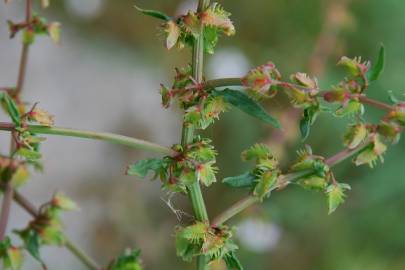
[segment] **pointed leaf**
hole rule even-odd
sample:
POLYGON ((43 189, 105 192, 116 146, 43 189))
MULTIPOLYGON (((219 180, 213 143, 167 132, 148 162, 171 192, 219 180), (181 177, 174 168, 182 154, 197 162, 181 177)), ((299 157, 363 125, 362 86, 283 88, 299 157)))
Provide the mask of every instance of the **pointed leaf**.
POLYGON ((346 196, 344 192, 351 189, 349 185, 347 184, 335 183, 337 184, 331 184, 327 189, 328 200, 329 208, 329 214, 333 213, 337 208, 337 207, 343 203, 346 196))
POLYGON ((161 168, 164 162, 160 159, 156 159, 152 158, 153 159, 149 159, 141 160, 136 163, 129 166, 127 170, 127 174, 132 176, 136 176, 142 178, 143 178, 147 175, 149 171, 153 171, 157 174, 161 168))
POLYGON ((380 48, 378 57, 377 61, 366 74, 368 79, 370 82, 375 81, 378 79, 384 68, 385 64, 385 47, 382 45, 380 48))
POLYGON ((253 187, 255 183, 256 177, 252 174, 250 172, 246 172, 246 173, 236 176, 224 178, 222 182, 226 185, 230 187, 237 188, 242 188, 253 187))
POLYGON ((18 107, 14 100, 7 94, 3 92, 1 92, 0 95, 1 102, 3 107, 6 111, 12 120, 15 125, 20 126, 21 124, 20 113, 18 109, 18 107))
POLYGON ((154 10, 150 10, 139 8, 139 7, 135 5, 135 8, 140 12, 146 15, 159 19, 166 21, 172 20, 171 19, 171 17, 159 11, 154 10))
POLYGON ((269 115, 259 104, 242 92, 234 90, 228 89, 220 91, 214 90, 213 93, 214 96, 222 96, 226 102, 230 103, 230 104, 244 112, 269 124, 276 128, 280 128, 281 126, 278 120, 269 115))

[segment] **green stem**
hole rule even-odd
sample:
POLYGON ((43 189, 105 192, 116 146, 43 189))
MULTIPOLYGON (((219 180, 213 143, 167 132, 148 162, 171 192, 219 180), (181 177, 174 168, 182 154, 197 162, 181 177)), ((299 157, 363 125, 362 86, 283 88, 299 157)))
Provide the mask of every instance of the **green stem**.
MULTIPOLYGON (((252 195, 250 195, 235 203, 230 207, 219 215, 213 219, 211 226, 213 227, 217 227, 223 224, 233 217, 256 203, 261 202, 258 198, 252 195)), ((329 167, 333 167, 348 159, 352 157, 366 148, 370 145, 370 141, 366 141, 366 142, 362 144, 354 149, 350 150, 346 149, 329 158, 324 161, 329 167)), ((300 172, 283 175, 278 181, 278 185, 273 189, 283 188, 287 185, 300 179, 308 175, 310 175, 315 172, 311 170, 308 170, 300 172)))
POLYGON ((220 87, 237 86, 243 86, 241 78, 222 78, 220 79, 209 80, 204 83, 204 87, 207 88, 216 88, 220 87))
MULTIPOLYGON (((134 138, 116 134, 103 132, 98 132, 78 130, 74 129, 57 127, 52 127, 37 125, 29 125, 25 128, 32 133, 54 135, 83 138, 88 139, 100 140, 117 144, 125 145, 130 147, 144 150, 158 153, 171 155, 174 152, 171 149, 157 144, 142 140, 134 138)), ((15 124, 0 122, 0 130, 15 131, 15 124)))
MULTIPOLYGON (((194 42, 192 60, 193 78, 199 83, 203 82, 204 52, 204 39, 203 35, 204 29, 202 25, 201 26, 200 33, 194 42)), ((188 187, 188 195, 190 199, 192 206, 195 218, 199 221, 205 222, 209 222, 208 214, 206 209, 199 182, 197 182, 188 187)), ((185 146, 193 141, 194 133, 194 129, 188 126, 183 123, 182 140, 182 145, 185 146)), ((197 270, 205 270, 209 269, 208 264, 208 260, 206 256, 197 256, 197 270)), ((197 12, 201 12, 207 8, 210 2, 209 0, 199 0, 197 12)))
MULTIPOLYGON (((217 88, 222 87, 239 86, 243 86, 242 78, 225 78, 210 80, 204 82, 204 88, 217 88)), ((356 95, 353 97, 357 97, 361 103, 383 110, 388 111, 395 111, 395 106, 390 105, 380 101, 369 98, 363 95, 356 95)), ((307 91, 313 90, 311 88, 292 83, 274 80, 274 83, 280 85, 297 88, 307 91)), ((324 93, 328 91, 320 91, 319 96, 321 97, 323 92, 324 93)))
MULTIPOLYGON (((96 262, 92 259, 82 250, 77 246, 65 235, 65 247, 77 258, 90 270, 97 270, 101 269, 96 262)), ((37 218, 40 214, 38 209, 29 201, 22 195, 17 191, 15 191, 14 194, 14 199, 19 206, 29 213, 32 217, 37 218)))

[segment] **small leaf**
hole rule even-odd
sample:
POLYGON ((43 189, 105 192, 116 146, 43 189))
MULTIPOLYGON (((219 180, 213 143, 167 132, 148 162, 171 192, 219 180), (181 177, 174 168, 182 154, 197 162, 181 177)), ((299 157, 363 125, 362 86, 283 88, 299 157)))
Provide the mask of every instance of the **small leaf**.
POLYGON ((45 126, 53 126, 54 124, 54 116, 50 114, 45 110, 35 107, 33 110, 28 113, 28 117, 29 121, 37 122, 38 123, 45 126))
POLYGON ((256 176, 249 172, 247 172, 243 174, 237 176, 229 177, 224 178, 222 182, 226 185, 230 187, 237 188, 244 188, 251 187, 255 185, 256 176))
POLYGON ((213 93, 214 96, 223 96, 225 101, 244 112, 269 124, 276 128, 280 128, 281 126, 278 120, 269 115, 259 104, 250 98, 245 94, 239 91, 228 89, 220 91, 214 90, 213 93))
POLYGON ((18 109, 18 107, 14 100, 7 94, 3 92, 1 92, 0 95, 1 102, 3 107, 6 111, 16 126, 20 126, 21 124, 20 113, 18 109))
POLYGON ((15 188, 17 188, 25 184, 29 177, 29 173, 27 167, 24 165, 20 165, 17 169, 13 175, 11 179, 12 186, 15 188))
POLYGON ((32 150, 25 148, 20 148, 17 152, 17 154, 30 160, 35 160, 40 159, 42 155, 38 152, 34 150, 32 150))
POLYGON ((258 179, 258 183, 257 183, 253 192, 254 195, 260 198, 261 202, 265 197, 269 197, 270 193, 277 183, 278 175, 277 171, 267 171, 258 179))
POLYGON ((136 176, 142 178, 146 177, 149 171, 154 171, 156 175, 157 174, 158 174, 163 165, 163 161, 161 159, 157 159, 151 158, 153 159, 149 159, 141 160, 136 163, 129 166, 127 170, 127 174, 132 176, 136 176))
POLYGON ((332 184, 328 187, 326 192, 328 197, 329 210, 329 214, 333 213, 337 208, 337 207, 343 203, 346 196, 344 192, 351 189, 349 185, 345 184, 337 183, 333 183, 335 184, 332 184))
POLYGON ((12 247, 7 250, 7 256, 10 264, 11 270, 20 270, 22 266, 23 262, 23 255, 20 249, 18 248, 12 247))
POLYGON ((229 252, 224 256, 224 260, 226 264, 228 270, 243 270, 243 267, 240 262, 236 256, 234 252, 229 252))
POLYGON ((367 73, 366 75, 370 83, 371 82, 376 81, 379 77, 383 70, 385 65, 385 47, 382 45, 380 48, 378 58, 376 63, 371 68, 367 73))
POLYGON ((110 270, 141 270, 143 269, 141 265, 139 257, 140 257, 140 251, 138 250, 127 250, 125 254, 119 257, 113 261, 107 269, 110 270))
POLYGON ((48 33, 50 37, 54 43, 59 44, 60 42, 60 34, 61 30, 60 26, 61 26, 59 22, 53 22, 48 25, 48 33))
POLYGON ((33 30, 29 29, 25 29, 23 32, 22 39, 23 44, 26 45, 30 45, 34 43, 35 39, 35 32, 33 30))
POLYGON ((159 19, 166 21, 172 20, 171 19, 171 17, 159 11, 154 10, 150 10, 139 8, 139 7, 135 5, 135 8, 140 12, 146 15, 159 19))
POLYGON ((169 20, 164 26, 164 30, 166 34, 166 38, 165 47, 170 50, 172 48, 176 45, 180 36, 181 32, 181 30, 177 24, 173 20, 169 20))
POLYGON ((360 143, 364 141, 367 136, 368 132, 366 126, 362 123, 358 123, 360 124, 351 125, 346 132, 344 136, 344 145, 350 149, 353 149, 357 147, 360 143))
POLYGON ((36 231, 29 229, 30 230, 26 230, 19 232, 17 232, 25 243, 25 248, 31 255, 34 258, 43 265, 44 265, 43 261, 42 261, 39 250, 40 246, 40 239, 38 234, 36 231))
POLYGON ((198 165, 196 169, 197 171, 197 176, 198 180, 206 186, 208 187, 209 186, 213 183, 216 182, 216 178, 215 175, 217 171, 217 168, 212 166, 213 162, 209 162, 211 163, 202 164, 198 165))
POLYGON ((58 193, 53 197, 52 204, 55 206, 61 209, 69 211, 74 210, 78 210, 79 208, 77 204, 72 200, 66 196, 60 193, 58 193))

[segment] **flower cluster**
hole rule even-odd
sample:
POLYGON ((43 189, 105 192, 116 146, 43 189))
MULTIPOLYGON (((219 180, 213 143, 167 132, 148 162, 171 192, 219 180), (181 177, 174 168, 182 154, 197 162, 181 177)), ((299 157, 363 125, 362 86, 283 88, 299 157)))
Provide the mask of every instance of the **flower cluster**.
POLYGON ((197 181, 207 186, 209 186, 217 180, 215 176, 217 169, 215 166, 217 151, 212 147, 210 139, 203 139, 196 137, 193 142, 185 147, 178 145, 173 146, 173 150, 177 153, 173 156, 168 156, 161 159, 150 159, 142 160, 128 167, 127 174, 137 176, 143 178, 151 171, 155 173, 155 178, 159 176, 163 184, 164 188, 177 192, 186 192, 188 186, 192 185, 197 181))
POLYGON ((187 45, 192 46, 196 38, 200 36, 202 31, 204 39, 204 48, 207 53, 213 53, 220 34, 224 34, 230 36, 235 34, 235 29, 232 22, 229 18, 231 14, 223 9, 221 5, 217 3, 212 3, 207 9, 200 12, 190 11, 186 14, 174 18, 162 13, 162 12, 151 10, 145 10, 138 7, 136 8, 144 14, 166 21, 162 24, 162 28, 165 35, 165 47, 170 50, 174 47, 181 49, 187 45))
POLYGON ((77 210, 78 206, 71 199, 57 192, 49 202, 42 205, 38 214, 28 225, 25 229, 15 231, 21 238, 24 243, 24 248, 36 259, 41 263, 44 264, 41 258, 39 249, 41 245, 51 245, 64 246, 66 239, 63 231, 63 227, 61 217, 62 212, 67 211, 77 210))
POLYGON ((14 37, 21 31, 23 32, 22 37, 23 44, 32 44, 35 40, 35 35, 48 35, 55 43, 59 43, 60 39, 60 23, 54 22, 49 23, 45 18, 37 15, 36 15, 28 22, 15 23, 9 20, 8 23, 10 34, 10 38, 14 37))
POLYGON ((176 234, 176 250, 178 256, 189 262, 196 256, 203 255, 207 256, 211 261, 223 259, 229 269, 234 269, 241 270, 243 269, 240 263, 234 253, 238 248, 236 244, 231 240, 233 233, 228 227, 224 226, 213 228, 202 222, 196 222, 195 224, 185 227, 178 228, 176 234))

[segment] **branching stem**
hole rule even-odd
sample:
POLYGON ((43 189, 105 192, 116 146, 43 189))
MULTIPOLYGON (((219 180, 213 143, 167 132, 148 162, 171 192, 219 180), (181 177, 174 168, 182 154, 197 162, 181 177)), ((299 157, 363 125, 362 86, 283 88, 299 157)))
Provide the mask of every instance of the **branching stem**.
MULTIPOLYGON (((101 269, 95 261, 91 258, 80 248, 75 244, 65 235, 65 247, 76 257, 90 270, 99 270, 101 269)), ((19 192, 15 191, 14 194, 14 199, 19 206, 20 206, 29 213, 32 217, 36 218, 39 216, 39 212, 37 208, 28 200, 22 195, 19 192)))
MULTIPOLYGON (((221 225, 230 219, 246 209, 261 201, 255 196, 249 195, 234 204, 215 218, 211 224, 212 227, 217 227, 221 225)), ((366 142, 362 144, 354 149, 350 150, 344 150, 327 159, 326 159, 325 163, 331 167, 333 167, 346 160, 352 157, 366 148, 370 145, 370 141, 366 141, 366 142)), ((304 177, 313 173, 314 172, 309 170, 297 173, 286 174, 279 180, 278 185, 274 188, 283 188, 290 183, 295 182, 304 177)))
MULTIPOLYGON (((134 148, 164 154, 170 155, 175 154, 173 150, 169 148, 153 143, 139 139, 134 138, 116 134, 103 132, 98 132, 79 130, 67 128, 57 127, 50 127, 38 125, 27 125, 27 130, 33 133, 40 134, 57 135, 62 136, 84 138, 89 139, 100 140, 117 144, 124 145, 134 148)), ((0 130, 15 131, 15 124, 0 122, 0 130)))

